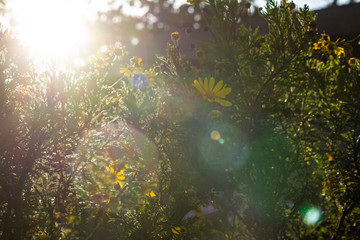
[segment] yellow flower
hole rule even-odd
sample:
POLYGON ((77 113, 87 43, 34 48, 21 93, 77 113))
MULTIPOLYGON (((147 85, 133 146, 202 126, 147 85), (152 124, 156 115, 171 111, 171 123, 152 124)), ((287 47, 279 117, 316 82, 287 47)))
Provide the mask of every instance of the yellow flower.
POLYGON ((345 54, 344 48, 338 46, 339 44, 344 42, 344 40, 340 41, 339 39, 334 42, 330 40, 330 36, 326 35, 323 35, 321 40, 320 38, 318 41, 319 42, 314 43, 313 46, 313 50, 319 51, 328 55, 334 54, 337 56, 341 56, 339 55, 345 54))
POLYGON ((125 175, 124 177, 123 174, 125 170, 126 169, 122 169, 121 171, 116 174, 116 178, 115 183, 119 184, 121 188, 122 187, 123 187, 122 179, 123 180, 125 179, 125 175))
POLYGON ((120 73, 124 74, 124 76, 129 77, 133 76, 134 74, 138 72, 142 72, 142 68, 141 67, 142 63, 142 59, 138 57, 135 56, 130 59, 130 64, 126 66, 122 65, 120 69, 120 73))
POLYGON ((120 170, 119 172, 115 171, 113 167, 106 167, 106 169, 110 174, 110 179, 111 177, 112 181, 115 181, 115 184, 119 184, 121 188, 122 186, 123 188, 123 184, 122 182, 125 178, 125 176, 123 176, 124 171, 125 173, 126 168, 120 170))
POLYGON ((110 56, 111 56, 115 55, 117 59, 118 60, 122 60, 120 59, 129 53, 123 49, 125 48, 119 43, 114 44, 116 45, 111 45, 109 50, 106 51, 106 53, 110 56))
POLYGON ((178 43, 181 38, 180 34, 178 33, 180 32, 172 32, 171 35, 171 39, 173 43, 178 43))
POLYGON ((124 76, 128 77, 132 75, 133 73, 132 66, 130 65, 123 67, 120 68, 120 73, 124 74, 124 76))
POLYGON ((326 157, 327 155, 328 161, 332 161, 333 159, 333 158, 329 153, 325 153, 326 157))
POLYGON ((155 81, 154 77, 158 75, 158 73, 153 69, 155 68, 150 68, 149 70, 145 70, 145 74, 148 79, 148 84, 150 87, 154 87, 155 85, 155 81))
POLYGON ((148 193, 146 193, 146 196, 150 196, 152 198, 156 196, 156 194, 152 191, 148 193))
POLYGON ((131 64, 133 64, 135 66, 140 67, 142 64, 142 58, 140 58, 135 56, 130 59, 131 64))
POLYGON ((92 56, 90 57, 90 61, 92 62, 94 67, 96 68, 100 68, 104 69, 105 67, 109 66, 109 62, 108 61, 110 58, 107 56, 103 56, 99 51, 96 56, 92 56))
POLYGON ((345 53, 343 47, 339 47, 337 46, 337 42, 331 42, 331 41, 327 44, 326 49, 328 53, 328 54, 332 54, 333 53, 338 56, 345 53))
POLYGON ((336 47, 338 48, 334 49, 334 53, 338 56, 342 54, 345 54, 344 49, 343 47, 336 47))
POLYGON ((106 170, 110 172, 112 174, 115 172, 113 168, 114 167, 106 167, 106 170))
POLYGON ((325 41, 322 39, 319 40, 319 41, 313 44, 313 49, 316 50, 321 50, 325 45, 325 41))
POLYGON ((215 80, 212 76, 209 81, 206 77, 203 82, 199 76, 198 80, 194 80, 194 82, 193 86, 202 94, 203 98, 209 101, 210 102, 216 102, 223 106, 232 106, 231 102, 224 100, 225 97, 230 93, 232 89, 231 88, 224 85, 222 80, 220 81, 215 85, 215 80))
POLYGON ((356 62, 356 58, 352 57, 348 60, 348 64, 351 66, 353 66, 356 62))
POLYGON ((181 231, 181 228, 179 227, 174 227, 170 230, 176 235, 179 235, 181 231))

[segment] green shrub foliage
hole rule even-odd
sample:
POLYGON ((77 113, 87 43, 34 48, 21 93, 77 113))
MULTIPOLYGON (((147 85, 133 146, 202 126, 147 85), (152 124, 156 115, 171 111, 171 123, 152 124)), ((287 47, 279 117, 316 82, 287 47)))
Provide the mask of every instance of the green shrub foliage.
POLYGON ((257 30, 249 29, 239 24, 239 14, 249 6, 234 0, 189 1, 201 11, 213 36, 196 49, 197 62, 189 62, 181 53, 181 33, 172 33, 166 56, 146 67, 140 57, 128 56, 125 47, 116 45, 94 55, 85 67, 65 67, 53 62, 40 62, 26 53, 8 31, 1 33, 0 74, 0 239, 248 239, 356 239, 360 232, 359 209, 360 193, 360 60, 351 56, 346 40, 333 41, 328 35, 317 33, 314 13, 305 7, 294 13, 294 4, 284 1, 280 6, 270 0, 260 12, 269 24, 268 34, 259 35, 257 30), (204 2, 212 12, 205 11, 199 6, 204 2))

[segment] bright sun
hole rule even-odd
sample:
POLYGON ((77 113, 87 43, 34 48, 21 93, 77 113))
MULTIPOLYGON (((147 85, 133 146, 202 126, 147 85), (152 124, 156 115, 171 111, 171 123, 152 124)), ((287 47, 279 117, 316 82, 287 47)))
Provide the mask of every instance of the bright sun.
POLYGON ((16 24, 15 31, 18 35, 19 40, 27 47, 38 54, 58 58, 67 57, 79 51, 79 49, 85 47, 87 43, 88 37, 85 21, 85 17, 86 1, 62 0, 13 0, 10 6, 12 17, 16 24))

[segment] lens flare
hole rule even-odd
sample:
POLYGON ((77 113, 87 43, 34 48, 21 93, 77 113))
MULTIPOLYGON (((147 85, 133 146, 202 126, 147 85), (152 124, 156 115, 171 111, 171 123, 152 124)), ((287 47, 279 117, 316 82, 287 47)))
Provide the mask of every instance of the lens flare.
POLYGON ((68 56, 76 52, 87 44, 88 37, 86 33, 84 11, 85 7, 84 2, 78 1, 48 0, 42 0, 26 1, 14 0, 9 3, 10 14, 15 24, 15 31, 20 41, 32 51, 43 56, 60 57, 68 56))
POLYGON ((211 139, 215 141, 219 141, 221 139, 221 135, 219 131, 215 130, 213 130, 210 135, 211 139))
POLYGON ((321 211, 318 207, 312 206, 303 206, 300 211, 303 218, 304 223, 307 225, 311 226, 316 224, 321 221, 322 217, 322 215, 321 211))
POLYGON ((240 166, 245 162, 242 158, 242 153, 243 143, 239 140, 239 136, 242 136, 238 128, 230 124, 225 122, 221 122, 213 121, 208 118, 196 124, 201 128, 200 134, 197 137, 197 147, 199 150, 199 160, 203 162, 209 167, 215 170, 224 170, 240 166))

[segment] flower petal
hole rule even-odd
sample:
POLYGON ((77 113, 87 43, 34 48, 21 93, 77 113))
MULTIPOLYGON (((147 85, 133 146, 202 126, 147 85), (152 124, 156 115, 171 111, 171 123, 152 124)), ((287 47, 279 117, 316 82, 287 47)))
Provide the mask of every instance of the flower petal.
POLYGON ((232 89, 230 88, 224 87, 224 88, 220 90, 220 91, 216 93, 216 96, 223 98, 225 98, 226 95, 230 93, 232 89))
POLYGON ((205 91, 209 91, 208 83, 208 79, 206 77, 204 80, 204 89, 205 91))
POLYGON ((121 188, 123 187, 123 183, 121 181, 117 181, 115 182, 119 184, 121 188))
POLYGON ((199 76, 198 81, 199 83, 202 88, 204 89, 204 84, 201 78, 199 76))
POLYGON ((214 77, 211 77, 209 83, 209 89, 211 92, 214 86, 215 82, 215 81, 214 77))
POLYGON ((200 83, 196 80, 195 80, 193 85, 203 96, 205 93, 205 92, 203 88, 200 83))
POLYGON ((120 180, 124 180, 126 178, 123 176, 117 176, 117 179, 120 180))
POLYGON ((222 80, 218 82, 212 92, 215 94, 223 87, 223 81, 222 80))
POLYGON ((221 105, 227 107, 232 105, 232 103, 228 101, 218 98, 216 98, 215 101, 221 105))

